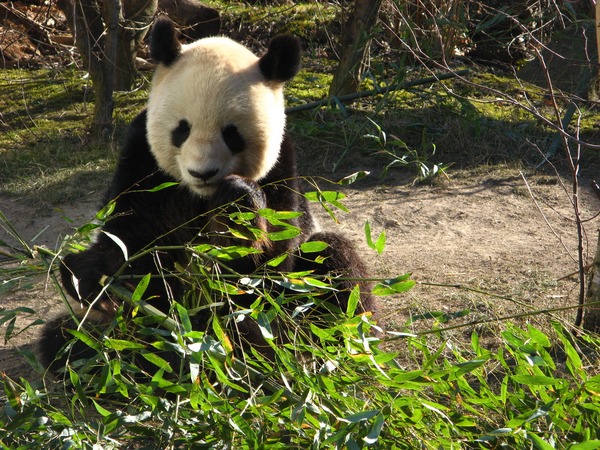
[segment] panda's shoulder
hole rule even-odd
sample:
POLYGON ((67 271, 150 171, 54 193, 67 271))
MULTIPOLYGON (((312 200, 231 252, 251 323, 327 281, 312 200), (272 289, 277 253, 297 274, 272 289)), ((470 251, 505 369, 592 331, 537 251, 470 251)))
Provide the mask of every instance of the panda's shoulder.
POLYGON ((146 176, 158 170, 158 166, 150 148, 147 138, 147 110, 142 110, 129 125, 126 136, 117 161, 117 171, 128 171, 133 177, 146 176))
POLYGON ((144 158, 146 154, 151 155, 149 146, 146 135, 147 117, 147 112, 145 109, 137 115, 129 125, 127 131, 120 155, 121 159, 131 156, 131 157, 144 158))
POLYGON ((106 195, 108 201, 136 185, 138 189, 151 188, 169 180, 165 179, 165 174, 160 171, 155 159, 150 150, 146 135, 146 129, 147 115, 145 110, 136 116, 129 126, 116 163, 116 168, 108 191, 106 195))

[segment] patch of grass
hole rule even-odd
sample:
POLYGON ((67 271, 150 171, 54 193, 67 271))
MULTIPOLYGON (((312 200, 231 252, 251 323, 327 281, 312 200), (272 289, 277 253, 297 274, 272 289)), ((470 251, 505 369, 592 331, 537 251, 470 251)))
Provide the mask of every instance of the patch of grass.
POLYGON ((115 94, 115 119, 117 124, 114 142, 103 145, 89 145, 86 140, 86 131, 93 112, 93 93, 89 82, 83 72, 74 70, 12 70, 3 72, 6 76, 5 81, 0 84, 0 102, 3 111, 0 138, 0 193, 16 196, 36 202, 52 204, 73 201, 90 192, 104 186, 103 180, 108 177, 116 156, 116 143, 123 132, 124 126, 142 108, 146 93, 144 89, 135 92, 115 94))
POLYGON ((11 70, 3 72, 3 82, 0 86, 0 93, 3 110, 2 121, 2 132, 0 139, 0 148, 5 149, 13 145, 17 145, 32 139, 41 140, 63 134, 75 134, 83 130, 82 117, 90 113, 89 94, 91 87, 90 83, 82 77, 83 73, 74 71, 64 70, 60 71, 42 70, 37 71, 27 70, 11 70))

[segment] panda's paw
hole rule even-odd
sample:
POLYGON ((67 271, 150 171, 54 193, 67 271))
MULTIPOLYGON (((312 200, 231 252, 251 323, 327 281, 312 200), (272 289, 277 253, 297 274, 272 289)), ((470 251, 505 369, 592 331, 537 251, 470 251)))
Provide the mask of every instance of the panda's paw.
POLYGON ((106 294, 101 283, 103 278, 108 271, 103 262, 102 256, 92 250, 88 250, 83 252, 74 254, 69 254, 61 261, 60 270, 62 284, 66 292, 74 301, 84 305, 92 305, 93 309, 108 315, 113 315, 118 308, 118 304, 106 294))
POLYGON ((255 242, 263 241, 267 231, 267 224, 264 218, 259 215, 258 211, 267 207, 266 196, 259 184, 250 179, 236 175, 228 175, 219 182, 215 193, 211 199, 213 214, 210 224, 210 230, 221 235, 221 241, 229 235, 228 242, 218 242, 222 245, 227 244, 231 245, 240 244, 239 240, 249 240, 255 242))
POLYGON ((256 211, 266 207, 266 196, 258 183, 251 179, 236 175, 228 175, 219 181, 215 192, 211 200, 215 206, 222 206, 237 205, 239 209, 244 209, 248 211, 256 211))

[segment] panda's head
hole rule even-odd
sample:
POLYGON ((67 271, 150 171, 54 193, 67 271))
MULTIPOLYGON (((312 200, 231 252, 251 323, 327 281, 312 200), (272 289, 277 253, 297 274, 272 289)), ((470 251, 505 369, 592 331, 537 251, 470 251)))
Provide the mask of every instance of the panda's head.
POLYGON ((285 125, 283 84, 298 72, 300 61, 300 44, 297 38, 290 36, 277 36, 271 42, 266 53, 260 59, 244 46, 224 37, 205 38, 184 46, 178 42, 173 24, 167 18, 159 18, 154 26, 150 43, 151 56, 157 64, 147 108, 147 135, 151 150, 160 168, 202 197, 213 195, 216 183, 225 176, 235 174, 256 180, 263 178, 275 164, 278 158, 285 125))

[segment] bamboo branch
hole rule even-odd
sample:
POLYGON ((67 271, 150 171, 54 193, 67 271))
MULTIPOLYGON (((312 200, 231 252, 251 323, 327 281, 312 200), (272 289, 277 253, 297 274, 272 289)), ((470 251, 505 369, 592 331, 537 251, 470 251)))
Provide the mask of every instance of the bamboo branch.
MULTIPOLYGON (((210 346, 207 352, 219 362, 225 364, 230 364, 233 369, 239 373, 246 373, 252 382, 256 384, 255 388, 260 385, 266 390, 272 393, 283 391, 285 396, 295 402, 300 402, 301 398, 268 376, 249 366, 237 358, 233 358, 228 362, 226 355, 217 348, 210 346)), ((117 283, 110 283, 107 287, 107 291, 124 301, 132 307, 137 307, 144 314, 148 316, 153 316, 162 319, 161 326, 173 333, 179 329, 177 322, 169 317, 161 311, 149 304, 143 301, 134 302, 131 297, 131 292, 127 289, 117 283)))

